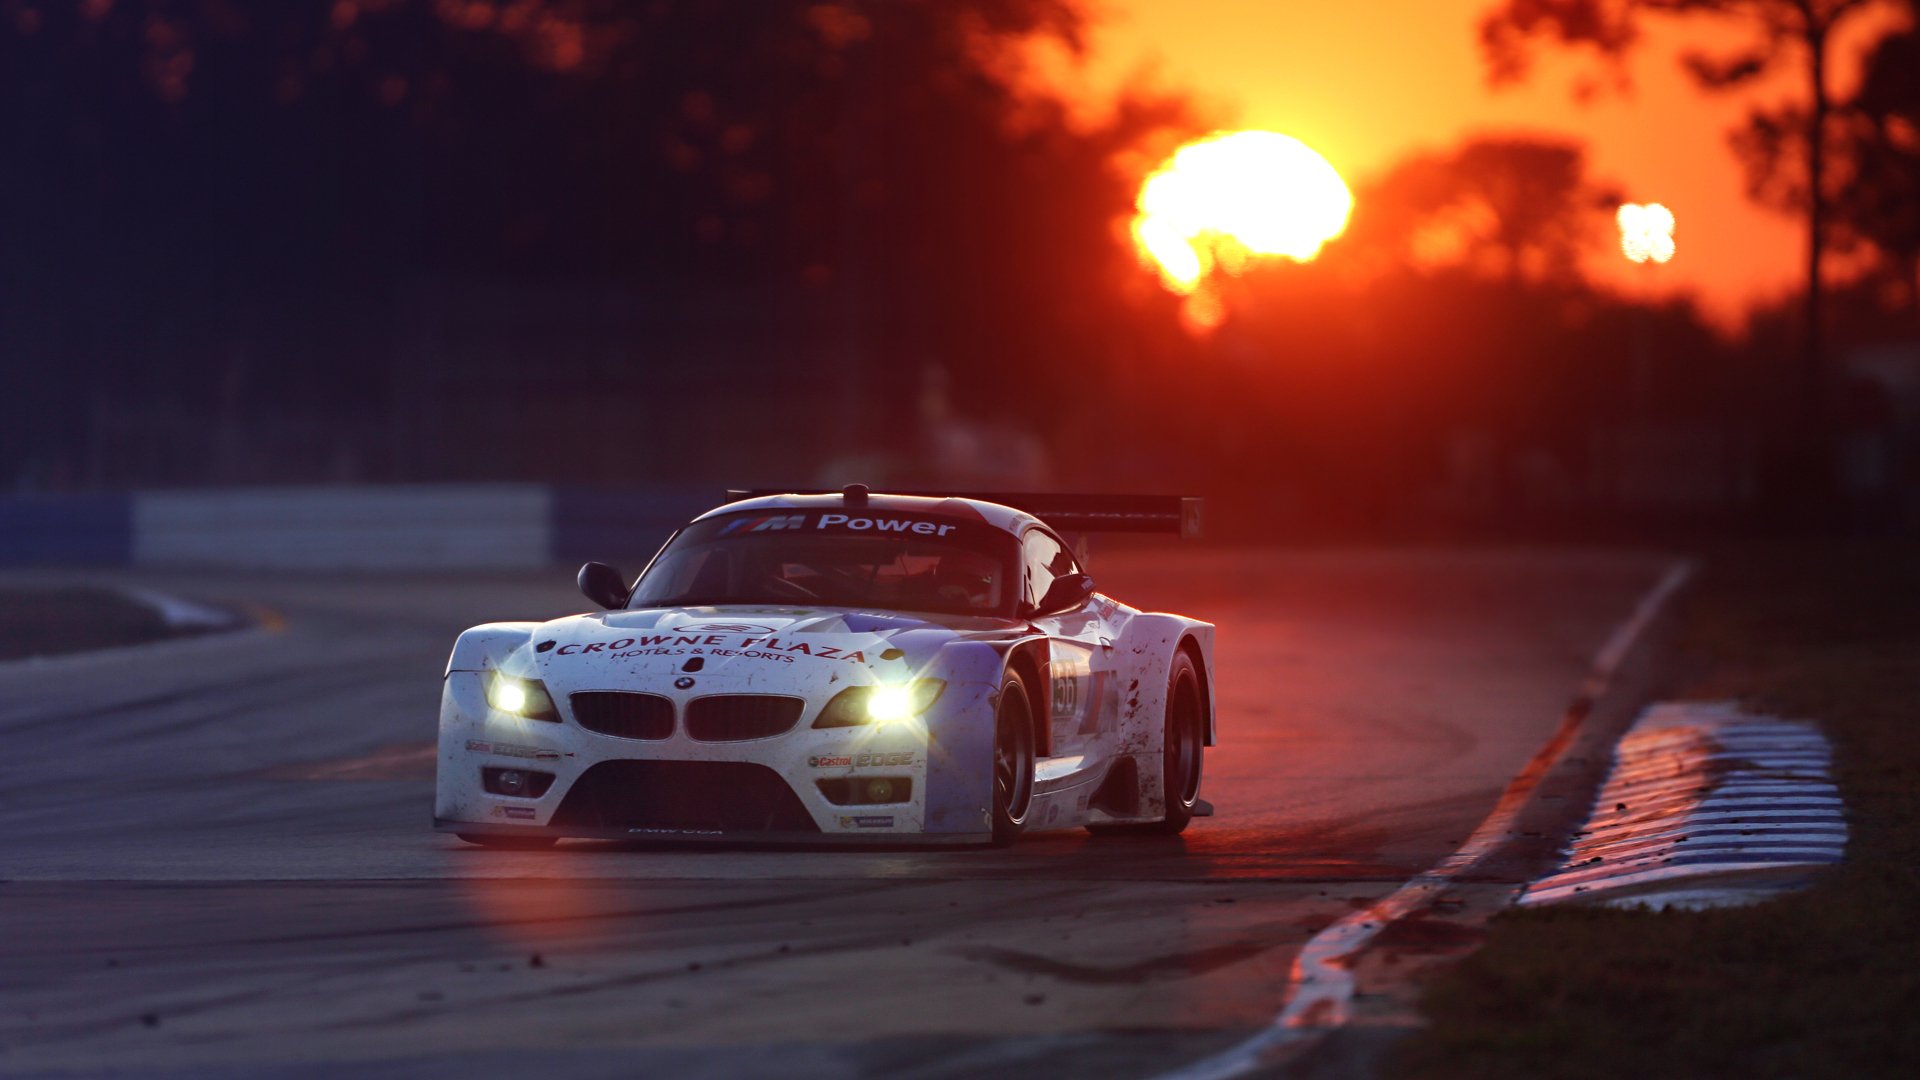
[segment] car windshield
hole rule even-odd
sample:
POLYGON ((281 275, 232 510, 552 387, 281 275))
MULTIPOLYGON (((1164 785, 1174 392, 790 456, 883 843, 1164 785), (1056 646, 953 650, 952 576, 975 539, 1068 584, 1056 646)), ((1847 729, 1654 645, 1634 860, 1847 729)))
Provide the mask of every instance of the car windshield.
POLYGON ((985 523, 955 518, 850 508, 844 512, 773 510, 741 513, 701 520, 678 534, 642 576, 629 603, 629 608, 734 604, 835 606, 966 615, 1006 615, 1012 607, 1015 545, 1012 536, 985 523))

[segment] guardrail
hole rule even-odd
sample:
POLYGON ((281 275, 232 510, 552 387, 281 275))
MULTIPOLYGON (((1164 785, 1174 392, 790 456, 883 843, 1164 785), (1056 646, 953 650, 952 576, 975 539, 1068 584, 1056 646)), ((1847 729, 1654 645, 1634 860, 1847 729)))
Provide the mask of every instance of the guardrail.
POLYGON ((679 525, 716 502, 710 489, 589 489, 526 484, 272 488, 0 497, 0 564, 124 565, 233 568, 504 569, 574 563, 589 558, 632 560, 650 555, 679 525))

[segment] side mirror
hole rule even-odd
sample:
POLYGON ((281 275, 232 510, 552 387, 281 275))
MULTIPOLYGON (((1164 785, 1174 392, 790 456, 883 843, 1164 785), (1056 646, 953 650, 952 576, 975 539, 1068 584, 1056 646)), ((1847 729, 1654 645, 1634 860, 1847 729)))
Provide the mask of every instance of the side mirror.
POLYGON ((1084 573, 1075 573, 1056 578, 1037 607, 1028 614, 1043 614, 1061 612, 1078 606, 1085 602, 1094 592, 1093 578, 1084 573))
POLYGON ((631 596, 631 590, 625 581, 623 574, 616 568, 606 564, 591 561, 584 564, 578 573, 577 580, 581 592, 601 610, 612 610, 624 608, 631 596))

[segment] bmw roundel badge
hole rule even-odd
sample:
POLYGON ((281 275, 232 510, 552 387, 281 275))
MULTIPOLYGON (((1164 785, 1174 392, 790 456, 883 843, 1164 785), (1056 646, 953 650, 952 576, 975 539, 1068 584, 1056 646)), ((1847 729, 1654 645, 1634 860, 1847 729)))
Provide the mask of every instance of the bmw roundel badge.
POLYGON ((692 677, 683 676, 675 680, 674 687, 683 690, 693 687, 695 681, 692 677))

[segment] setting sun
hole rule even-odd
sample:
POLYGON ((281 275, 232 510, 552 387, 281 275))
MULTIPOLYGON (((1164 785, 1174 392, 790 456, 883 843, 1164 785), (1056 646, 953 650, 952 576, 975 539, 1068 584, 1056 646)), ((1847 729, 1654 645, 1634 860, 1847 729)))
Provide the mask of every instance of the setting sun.
POLYGON ((1235 275, 1254 257, 1283 257, 1303 262, 1315 257, 1323 244, 1344 230, 1354 200, 1340 176, 1324 158, 1297 139, 1270 131, 1243 131, 1215 134, 1183 146, 1142 184, 1132 231, 1142 257, 1156 268, 1169 290, 1192 296, 1215 266, 1235 275))

